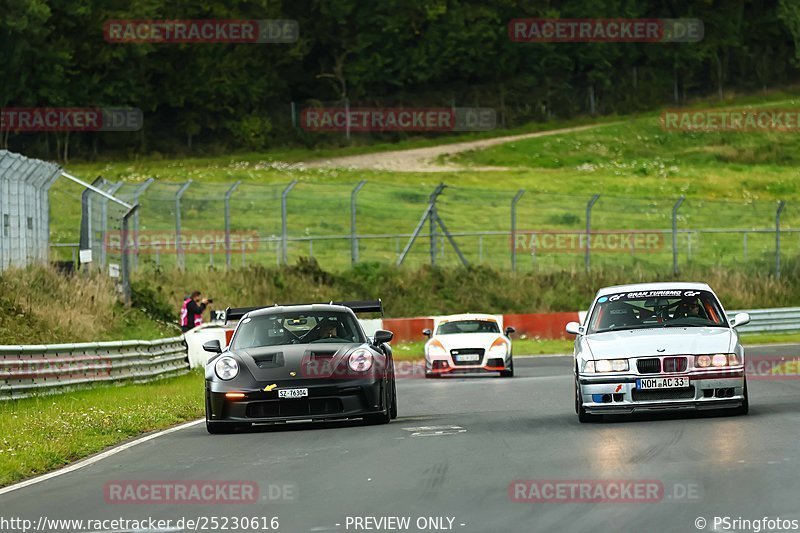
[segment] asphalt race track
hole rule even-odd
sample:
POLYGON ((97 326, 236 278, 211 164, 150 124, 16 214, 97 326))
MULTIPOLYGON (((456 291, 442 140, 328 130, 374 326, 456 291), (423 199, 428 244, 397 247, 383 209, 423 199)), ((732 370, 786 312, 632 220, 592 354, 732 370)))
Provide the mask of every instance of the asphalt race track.
MULTIPOLYGON (((260 516, 280 518, 278 531, 422 531, 501 532, 554 531, 695 531, 698 517, 705 518, 704 530, 712 531, 714 517, 799 520, 800 470, 800 381, 796 379, 749 380, 751 411, 745 418, 712 414, 662 414, 607 419, 599 424, 579 424, 573 409, 571 359, 565 356, 516 359, 516 378, 471 377, 436 380, 398 379, 399 418, 384 427, 342 423, 314 426, 294 424, 233 435, 210 436, 201 424, 149 441, 82 469, 0 496, 1 515, 28 518, 155 518, 260 516), (104 490, 108 483, 132 480, 166 481, 225 480, 254 482, 259 486, 256 504, 108 504, 104 490), (514 502, 509 487, 516 480, 602 483, 606 480, 658 484, 658 501, 575 501, 514 502), (409 517, 409 526, 361 521, 358 528, 354 517, 409 517), (418 528, 417 519, 442 517, 442 523, 431 521, 418 528)), ((800 354, 800 345, 748 349, 748 358, 800 354)))

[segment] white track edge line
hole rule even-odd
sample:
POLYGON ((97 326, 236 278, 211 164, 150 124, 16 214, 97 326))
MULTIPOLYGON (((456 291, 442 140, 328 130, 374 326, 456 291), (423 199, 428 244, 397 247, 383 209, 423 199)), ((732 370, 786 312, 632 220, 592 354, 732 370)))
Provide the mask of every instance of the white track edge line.
POLYGON ((59 476, 73 472, 98 462, 143 443, 171 433, 197 425, 205 421, 203 418, 182 424, 141 437, 132 441, 121 444, 92 456, 61 468, 57 470, 28 479, 0 489, 0 496, 35 484, 40 483, 59 476))

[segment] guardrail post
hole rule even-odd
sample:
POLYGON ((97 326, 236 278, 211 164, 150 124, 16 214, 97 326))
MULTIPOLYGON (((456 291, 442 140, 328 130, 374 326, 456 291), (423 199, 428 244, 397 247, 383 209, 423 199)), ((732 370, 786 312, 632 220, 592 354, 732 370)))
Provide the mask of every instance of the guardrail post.
POLYGON ((225 236, 226 258, 226 269, 230 271, 231 265, 231 253, 230 230, 230 199, 232 195, 242 182, 237 180, 226 192, 224 199, 224 218, 225 236))
POLYGON ((685 199, 685 196, 681 195, 677 202, 674 205, 672 211, 672 243, 673 265, 673 275, 678 276, 678 261, 677 238, 677 219, 678 211, 685 199))
POLYGON ((780 239, 781 235, 780 226, 780 220, 782 212, 785 206, 785 201, 780 200, 778 204, 776 212, 775 224, 776 242, 776 278, 780 280, 780 239))
POLYGON ((525 189, 520 189, 513 198, 511 204, 511 261, 512 271, 516 272, 517 262, 516 244, 517 224, 517 204, 525 192, 525 189))
POLYGON ((181 230, 182 232, 181 223, 181 198, 193 181, 190 179, 180 187, 175 196, 175 205, 176 213, 175 211, 176 234, 176 262, 179 269, 183 270, 185 266, 181 241, 181 230))
POLYGON ((591 246, 590 242, 591 228, 591 212, 594 205, 596 203, 600 196, 599 194, 594 194, 587 204, 586 211, 586 231, 585 254, 585 269, 587 273, 590 271, 590 252, 591 246))
POLYGON ((287 198, 289 193, 297 183, 297 180, 293 180, 283 191, 281 197, 281 209, 282 231, 282 262, 284 265, 288 264, 288 254, 287 250, 288 246, 287 205, 287 198))
POLYGON ((366 184, 366 180, 361 180, 351 192, 351 263, 354 264, 359 260, 359 246, 356 227, 357 203, 357 196, 359 192, 366 184))
MULTIPOLYGON (((133 264, 134 269, 138 269, 139 241, 139 209, 135 209, 133 216, 134 249, 133 264)), ((140 197, 154 181, 154 178, 149 178, 134 191, 133 198, 133 203, 138 206, 140 197)))

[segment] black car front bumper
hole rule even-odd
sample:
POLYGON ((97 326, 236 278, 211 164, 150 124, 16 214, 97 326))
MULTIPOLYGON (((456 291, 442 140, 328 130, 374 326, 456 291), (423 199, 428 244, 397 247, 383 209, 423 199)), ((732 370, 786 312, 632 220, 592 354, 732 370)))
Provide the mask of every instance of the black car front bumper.
POLYGON ((206 418, 208 422, 219 423, 241 424, 283 422, 303 420, 338 420, 363 417, 386 412, 389 406, 385 404, 387 381, 383 379, 365 380, 326 380, 318 379, 313 381, 302 380, 264 384, 258 389, 243 390, 218 382, 206 381, 206 418), (308 388, 308 397, 300 398, 279 398, 279 390, 308 388), (230 393, 239 393, 245 395, 241 398, 225 396, 230 393))

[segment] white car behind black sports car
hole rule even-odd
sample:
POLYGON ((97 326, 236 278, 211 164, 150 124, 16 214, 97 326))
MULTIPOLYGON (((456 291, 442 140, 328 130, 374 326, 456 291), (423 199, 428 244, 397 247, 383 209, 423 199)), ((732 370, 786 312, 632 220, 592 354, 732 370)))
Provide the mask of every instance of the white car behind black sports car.
POLYGON ((566 325, 567 332, 577 335, 574 348, 575 410, 581 422, 591 421, 599 415, 675 409, 733 409, 736 414, 747 414, 749 406, 744 367, 744 351, 735 328, 749 322, 750 316, 742 312, 729 322, 717 297, 708 285, 700 283, 651 283, 603 288, 598 292, 583 325, 573 322, 566 325))
POLYGON ((503 330, 502 318, 493 315, 477 314, 461 314, 438 318, 434 323, 434 329, 422 331, 429 339, 425 345, 426 378, 463 373, 484 373, 499 372, 501 377, 514 377, 511 334, 515 331, 513 327, 507 327, 503 330))

